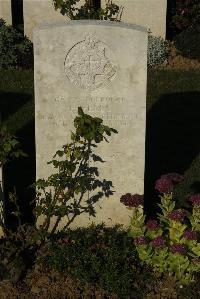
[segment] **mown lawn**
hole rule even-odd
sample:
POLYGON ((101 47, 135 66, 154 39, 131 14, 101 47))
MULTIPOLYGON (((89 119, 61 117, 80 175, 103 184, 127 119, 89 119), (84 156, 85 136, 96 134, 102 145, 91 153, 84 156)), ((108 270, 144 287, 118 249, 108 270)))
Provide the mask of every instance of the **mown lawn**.
POLYGON ((155 104, 162 96, 167 94, 195 92, 200 92, 200 70, 191 70, 187 71, 179 70, 166 70, 153 70, 148 72, 148 77, 147 100, 147 110, 149 111, 153 104, 155 104))
POLYGON ((146 198, 146 206, 149 211, 155 211, 155 206, 151 201, 155 202, 156 195, 154 189, 154 182, 163 174, 171 172, 177 172, 186 175, 183 183, 176 189, 177 201, 181 204, 187 205, 187 201, 189 194, 196 192, 200 192, 200 144, 199 140, 200 120, 200 70, 181 71, 157 70, 148 73, 147 110, 146 148, 145 190, 146 198))
POLYGON ((2 116, 2 121, 8 128, 12 133, 16 133, 26 125, 34 120, 34 76, 32 70, 20 71, 16 70, 2 71, 1 69, 0 90, 0 109, 2 116))

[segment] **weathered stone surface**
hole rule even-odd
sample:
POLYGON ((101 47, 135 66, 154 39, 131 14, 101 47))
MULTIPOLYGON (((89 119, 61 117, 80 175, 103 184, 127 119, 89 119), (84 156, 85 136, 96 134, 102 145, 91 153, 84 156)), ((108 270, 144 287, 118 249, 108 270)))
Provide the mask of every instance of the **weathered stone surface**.
POLYGON ((12 24, 12 17, 11 4, 11 0, 0 0, 0 18, 4 19, 5 20, 7 24, 12 24))
POLYGON ((67 21, 68 19, 67 17, 62 15, 59 11, 56 11, 51 0, 23 0, 23 4, 24 24, 24 34, 32 40, 33 36, 33 29, 36 25, 44 23, 61 22, 67 21))
POLYGON ((60 147, 70 141, 70 132, 73 128, 73 120, 77 113, 78 106, 82 107, 85 113, 103 118, 105 123, 117 129, 119 133, 110 138, 110 143, 103 143, 97 151, 107 162, 99 165, 101 177, 112 181, 116 192, 112 197, 104 199, 96 205, 97 218, 81 216, 73 225, 87 225, 93 221, 97 223, 104 221, 108 226, 117 223, 128 225, 130 212, 120 202, 120 196, 125 193, 143 193, 145 146, 146 89, 147 61, 147 32, 143 27, 121 23, 105 21, 71 21, 61 24, 44 26, 38 26, 34 31, 35 75, 35 97, 36 137, 37 178, 46 177, 52 173, 52 168, 46 164, 60 147))
MULTIPOLYGON (((141 25, 146 27, 149 28, 153 35, 158 36, 165 38, 166 30, 166 24, 167 4, 167 0, 114 0, 113 2, 118 5, 123 7, 122 19, 120 19, 124 22, 141 25)), ((105 4, 105 0, 102 0, 102 5, 104 8, 105 4)))
MULTIPOLYGON (((167 4, 167 0, 116 0, 112 2, 124 7, 122 15, 122 21, 128 23, 141 25, 146 27, 150 29, 153 35, 158 36, 165 38, 166 30, 166 22, 167 4)), ((51 0, 23 0, 24 22, 24 31, 27 36, 32 40, 32 35, 33 29, 36 25, 46 23, 52 23, 66 21, 69 19, 65 16, 61 15, 60 11, 55 11, 54 7, 51 0)), ((80 0, 77 6, 81 6, 84 2, 84 0, 80 0)), ((102 7, 105 7, 105 0, 101 0, 102 7)), ((5 3, 10 2, 10 0, 4 0, 5 3)))

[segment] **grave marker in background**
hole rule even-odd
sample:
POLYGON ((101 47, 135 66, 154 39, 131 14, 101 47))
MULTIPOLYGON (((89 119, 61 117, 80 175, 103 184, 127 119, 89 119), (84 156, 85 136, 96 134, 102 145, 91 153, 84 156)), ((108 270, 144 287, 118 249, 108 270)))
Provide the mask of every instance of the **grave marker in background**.
POLYGON ((11 0, 0 0, 0 18, 4 19, 5 20, 7 24, 11 25, 12 23, 12 15, 11 4, 11 0))
MULTIPOLYGON (((52 0, 23 0, 24 22, 24 34, 32 40, 33 38, 33 28, 37 25, 45 23, 47 23, 64 22, 69 20, 67 16, 63 16, 60 12, 60 10, 55 10, 52 0)), ((80 0, 81 1, 78 3, 78 7, 82 5, 84 1, 80 0)))
POLYGON ((53 171, 50 165, 46 164, 63 144, 70 142, 70 132, 73 128, 73 120, 77 113, 78 106, 82 107, 85 113, 103 118, 105 124, 117 129, 119 133, 110 138, 110 143, 102 143, 97 151, 107 162, 100 165, 100 173, 101 177, 112 181, 116 192, 109 199, 105 198, 96 204, 97 218, 82 215, 74 222, 74 226, 81 226, 88 225, 93 221, 97 223, 104 222, 111 226, 117 223, 128 225, 130 212, 120 202, 120 196, 125 193, 143 193, 144 175, 145 145, 146 90, 147 64, 147 32, 143 27, 116 22, 102 21, 71 21, 67 23, 38 26, 34 31, 35 79, 35 110, 36 132, 36 166, 37 178, 48 177, 53 171))
MULTIPOLYGON (((122 15, 122 21, 128 23, 141 25, 151 29, 152 35, 164 37, 165 39, 166 29, 167 0, 115 0, 112 2, 118 5, 124 7, 122 15)), ((49 23, 69 21, 67 17, 62 15, 59 10, 56 12, 53 3, 51 0, 23 0, 24 22, 24 31, 25 33, 32 41, 33 29, 37 24, 49 23)), ((78 8, 85 3, 85 0, 80 0, 77 5, 78 8)), ((106 7, 105 6, 106 0, 101 0, 102 8, 106 7)))
POLYGON ((37 25, 43 23, 60 22, 58 21, 63 22, 67 20, 68 18, 60 13, 60 11, 56 11, 54 7, 53 2, 50 0, 23 0, 24 21, 24 34, 32 40, 33 38, 33 28, 37 25))
MULTIPOLYGON (((167 0, 114 0, 113 2, 118 5, 124 7, 121 20, 124 22, 141 25, 149 28, 153 35, 158 36, 165 38, 166 32, 166 26, 167 4, 167 0)), ((102 0, 102 6, 105 7, 106 0, 102 0)))

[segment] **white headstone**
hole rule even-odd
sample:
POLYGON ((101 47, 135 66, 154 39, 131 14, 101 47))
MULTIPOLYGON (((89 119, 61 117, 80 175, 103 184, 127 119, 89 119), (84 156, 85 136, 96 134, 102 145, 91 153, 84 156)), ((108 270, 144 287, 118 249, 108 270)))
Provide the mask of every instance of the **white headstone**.
POLYGON ((24 24, 24 33, 28 38, 32 40, 33 38, 33 29, 36 25, 44 23, 58 22, 60 22, 64 21, 69 19, 67 17, 62 15, 59 11, 55 11, 55 9, 52 1, 50 0, 23 0, 23 4, 24 24))
MULTIPOLYGON (((33 28, 37 25, 45 23, 47 23, 64 22, 69 20, 69 18, 65 16, 62 15, 59 10, 56 11, 54 7, 53 2, 52 0, 23 0, 23 4, 24 24, 24 33, 31 41, 33 38, 33 28)), ((77 7, 82 5, 84 0, 80 0, 80 2, 77 7)))
POLYGON ((11 4, 11 0, 0 0, 0 18, 4 19, 5 20, 7 24, 11 25, 12 23, 12 15, 11 4))
MULTIPOLYGON (((150 30, 154 36, 160 36, 165 39, 166 31, 166 26, 167 4, 167 0, 115 0, 112 2, 122 7, 123 7, 123 11, 121 20, 124 22, 136 24, 144 26, 150 30)), ((105 7, 106 0, 102 0, 102 6, 105 7)))
MULTIPOLYGON (((167 0, 115 0, 112 2, 118 5, 124 7, 122 15, 122 21, 124 22, 141 25, 146 27, 150 29, 153 35, 158 36, 165 38, 166 30, 167 0)), ((23 0, 24 24, 24 29, 25 35, 29 37, 32 41, 33 29, 36 25, 46 23, 52 23, 65 21, 69 20, 67 17, 62 15, 59 10, 55 11, 52 0, 23 0)), ((85 3, 85 0, 80 0, 77 5, 78 8, 85 3)), ((101 0, 102 5, 103 9, 107 0, 101 0)), ((0 0, 1 1, 7 3, 12 0, 0 0)))
POLYGON ((129 212, 120 202, 120 196, 126 192, 143 194, 145 147, 146 90, 147 64, 147 33, 145 29, 139 26, 107 21, 71 21, 67 23, 43 26, 39 26, 34 30, 35 76, 35 102, 37 178, 48 177, 52 172, 52 168, 46 164, 63 144, 70 142, 70 132, 73 128, 73 119, 77 114, 78 106, 82 107, 85 113, 103 118, 105 124, 117 129, 119 133, 110 138, 110 143, 102 143, 98 151, 107 162, 99 165, 101 177, 112 181, 116 192, 108 199, 104 199, 96 205, 97 214, 95 218, 90 218, 83 215, 74 222, 74 226, 79 225, 87 225, 93 221, 97 223, 104 221, 108 226, 119 223, 128 225, 130 220, 128 216, 129 212))

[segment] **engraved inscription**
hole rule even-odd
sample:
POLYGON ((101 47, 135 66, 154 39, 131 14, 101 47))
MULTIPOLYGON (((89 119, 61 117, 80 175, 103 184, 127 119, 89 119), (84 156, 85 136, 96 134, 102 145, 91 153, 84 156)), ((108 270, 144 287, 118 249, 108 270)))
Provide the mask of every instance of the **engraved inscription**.
POLYGON ((65 72, 68 78, 74 85, 84 89, 94 90, 111 82, 115 75, 117 69, 113 54, 109 47, 104 43, 94 37, 90 36, 86 36, 84 40, 74 45, 68 52, 65 59, 65 72))
POLYGON ((76 98, 78 97, 68 97, 67 99, 63 96, 56 98, 52 101, 55 103, 55 111, 54 109, 48 114, 42 114, 39 110, 37 114, 38 119, 45 121, 50 121, 52 125, 59 127, 63 127, 68 128, 70 122, 77 114, 78 105, 82 107, 85 113, 98 116, 104 120, 106 124, 113 127, 117 129, 122 128, 130 127, 135 128, 143 121, 144 117, 144 112, 140 113, 132 109, 126 112, 121 109, 126 103, 127 100, 123 97, 112 97, 108 96, 102 97, 91 97, 91 96, 76 98), (68 104, 67 115, 63 112, 63 108, 67 101, 68 104), (118 106, 118 111, 116 112, 113 111, 113 107, 115 107, 118 106))
POLYGON ((106 124, 117 129, 123 128, 132 127, 132 130, 136 130, 136 129, 144 119, 145 115, 144 116, 143 110, 140 112, 133 109, 129 109, 129 111, 124 110, 123 107, 126 106, 127 101, 124 97, 116 96, 110 97, 112 96, 90 97, 92 96, 78 97, 69 97, 59 96, 61 97, 54 98, 53 101, 55 105, 55 109, 51 109, 51 113, 42 114, 39 110, 37 114, 38 119, 49 122, 53 125, 60 128, 65 127, 65 128, 69 127, 70 122, 77 114, 78 105, 82 107, 85 113, 102 118, 106 124), (63 107, 67 104, 67 110, 65 114, 63 107), (113 107, 119 107, 114 111, 113 107))

